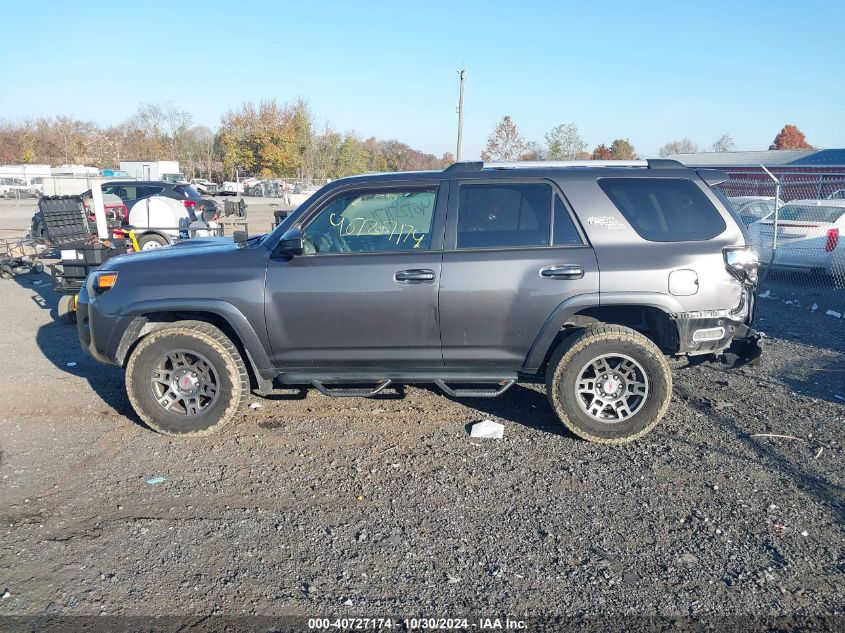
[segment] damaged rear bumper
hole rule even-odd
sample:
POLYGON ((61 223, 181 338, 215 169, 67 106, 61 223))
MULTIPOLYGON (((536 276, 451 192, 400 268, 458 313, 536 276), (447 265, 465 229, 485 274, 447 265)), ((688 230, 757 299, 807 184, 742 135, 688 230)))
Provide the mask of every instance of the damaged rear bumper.
POLYGON ((757 365, 763 350, 762 335, 754 330, 749 325, 752 321, 755 302, 754 289, 746 287, 742 294, 742 299, 739 306, 733 310, 706 311, 677 314, 673 316, 678 332, 678 353, 692 356, 713 355, 724 360, 733 367, 740 367, 744 365, 757 365))

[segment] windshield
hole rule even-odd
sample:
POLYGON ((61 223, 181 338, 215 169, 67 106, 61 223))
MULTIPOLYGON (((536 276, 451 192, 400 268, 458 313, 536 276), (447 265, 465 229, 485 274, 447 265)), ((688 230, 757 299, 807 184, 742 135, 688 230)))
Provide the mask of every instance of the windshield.
POLYGON ((791 204, 787 204, 779 210, 778 219, 781 221, 808 221, 830 223, 836 222, 845 212, 845 207, 839 206, 796 205, 791 204))

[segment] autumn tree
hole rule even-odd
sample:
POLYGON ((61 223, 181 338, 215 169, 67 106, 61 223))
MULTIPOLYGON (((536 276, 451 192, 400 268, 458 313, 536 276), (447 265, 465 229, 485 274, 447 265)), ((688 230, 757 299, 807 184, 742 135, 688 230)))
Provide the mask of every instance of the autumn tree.
POLYGON ((552 128, 549 132, 545 134, 545 139, 548 146, 548 156, 550 160, 574 160, 578 154, 584 151, 588 147, 579 134, 577 126, 571 123, 563 123, 552 128))
POLYGON ((604 144, 599 144, 593 151, 590 157, 593 160, 608 160, 612 158, 611 149, 604 144))
POLYGON ((729 152, 734 150, 736 146, 732 137, 729 133, 725 133, 711 145, 711 152, 729 152))
POLYGON ((814 149, 814 147, 807 142, 804 134, 796 125, 786 124, 775 138, 773 144, 768 148, 771 150, 789 150, 814 149))
POLYGON ((445 152, 440 159, 441 167, 445 168, 452 164, 456 162, 455 157, 451 152, 445 152))
POLYGON ((525 149, 519 157, 519 160, 524 161, 542 161, 549 160, 550 156, 547 148, 535 142, 528 142, 525 149))
POLYGON ((666 157, 675 154, 681 154, 696 153, 700 151, 699 146, 689 138, 685 137, 678 140, 671 141, 662 146, 658 152, 660 157, 666 157))
POLYGON ((483 161, 509 161, 516 160, 527 150, 527 143, 519 133, 518 128, 509 115, 505 115, 495 128, 488 138, 488 142, 481 156, 483 161))
POLYGON ((633 146, 628 139, 615 139, 610 146, 611 159, 616 160, 633 160, 637 158, 636 152, 633 146))

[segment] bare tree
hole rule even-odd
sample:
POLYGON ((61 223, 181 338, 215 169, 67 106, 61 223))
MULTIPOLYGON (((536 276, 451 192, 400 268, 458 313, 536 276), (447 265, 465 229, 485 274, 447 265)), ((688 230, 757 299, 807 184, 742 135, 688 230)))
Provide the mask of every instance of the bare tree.
POLYGON ((551 160, 574 160, 578 154, 586 150, 587 145, 583 139, 579 135, 577 125, 570 123, 564 123, 556 126, 544 135, 548 146, 548 158, 551 160))
POLYGON ((659 156, 664 157, 675 154, 686 153, 696 153, 700 151, 698 146, 695 142, 688 138, 684 137, 684 138, 666 143, 658 152, 659 156))
POLYGON ((526 141, 519 133, 518 128, 509 115, 505 115, 489 136, 487 145, 481 156, 484 161, 492 160, 509 161, 518 159, 527 149, 526 141))
POLYGON ((733 151, 736 147, 732 137, 729 133, 724 133, 720 138, 713 143, 711 147, 711 151, 716 152, 728 152, 733 151))

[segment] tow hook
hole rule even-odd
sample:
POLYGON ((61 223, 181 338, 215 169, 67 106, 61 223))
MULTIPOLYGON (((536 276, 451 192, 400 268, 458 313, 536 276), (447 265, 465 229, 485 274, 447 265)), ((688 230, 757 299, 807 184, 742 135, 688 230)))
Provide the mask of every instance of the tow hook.
POLYGON ((733 339, 732 343, 723 353, 724 360, 730 367, 734 369, 746 366, 758 366, 763 350, 763 340, 766 336, 746 326, 741 326, 746 329, 744 336, 738 331, 740 336, 733 339))

